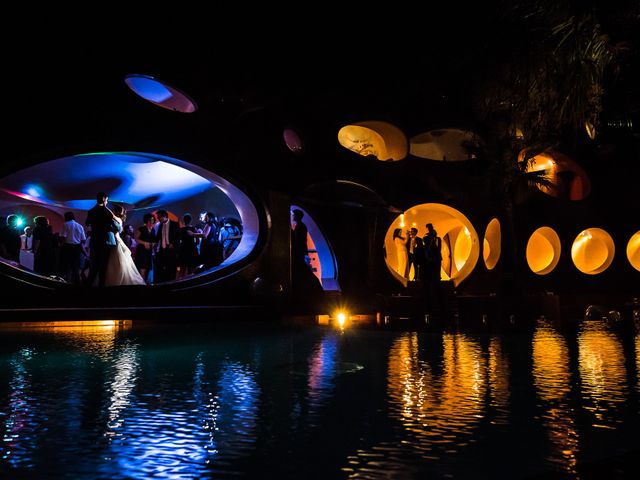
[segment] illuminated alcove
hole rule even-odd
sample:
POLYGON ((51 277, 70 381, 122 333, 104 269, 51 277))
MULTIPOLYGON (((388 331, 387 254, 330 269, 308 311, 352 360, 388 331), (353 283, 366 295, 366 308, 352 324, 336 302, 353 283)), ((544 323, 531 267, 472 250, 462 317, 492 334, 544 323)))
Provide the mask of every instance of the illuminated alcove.
POLYGON ((416 157, 433 160, 444 161, 462 161, 471 160, 477 158, 477 152, 482 143, 480 137, 473 132, 457 129, 439 129, 425 132, 415 136, 410 139, 410 153, 416 157))
POLYGON ((627 257, 630 263, 636 270, 640 271, 640 230, 631 237, 627 245, 626 249, 627 257))
POLYGON ((442 258, 441 279, 446 280, 452 280, 455 286, 459 285, 474 269, 480 255, 480 247, 478 235, 468 218, 458 210, 443 204, 433 203, 427 203, 412 207, 393 221, 385 236, 386 264, 396 279, 406 285, 407 281, 416 279, 412 268, 407 279, 398 272, 399 262, 393 235, 395 229, 401 228, 405 237, 407 230, 413 227, 418 228, 418 236, 423 237, 426 233, 426 224, 431 222, 442 242, 442 258))
POLYGON ((156 105, 169 110, 185 113, 192 113, 197 110, 197 106, 194 100, 185 93, 176 88, 171 86, 164 82, 151 76, 136 74, 130 74, 125 77, 125 82, 131 90, 144 99, 156 105))
MULTIPOLYGON (((546 171, 546 176, 551 185, 546 186, 542 185, 537 186, 539 190, 554 197, 572 200, 581 200, 587 197, 591 190, 591 183, 589 178, 585 171, 573 160, 565 155, 555 151, 549 151, 537 155, 529 160, 526 169, 527 172, 539 171, 546 171)), ((519 160, 523 162, 526 154, 523 150, 519 155, 519 160)))
POLYGON ((312 217, 308 214, 306 210, 298 205, 291 205, 291 210, 298 209, 304 213, 303 221, 308 230, 307 241, 307 247, 309 251, 310 266, 315 276, 317 277, 325 291, 340 291, 338 280, 338 271, 335 256, 332 248, 321 229, 312 217))
POLYGON ((545 275, 553 271, 558 264, 561 252, 561 248, 560 239, 556 232, 550 227, 539 227, 531 236, 527 244, 526 253, 526 257, 528 265, 533 272, 539 275, 545 275))
POLYGON ((583 273, 593 275, 604 272, 612 263, 615 253, 615 246, 612 237, 605 231, 599 228, 590 228, 583 231, 577 236, 572 245, 571 251, 571 255, 574 265, 583 273))
POLYGON ((492 270, 496 265, 500 257, 501 251, 501 227, 498 219, 494 217, 487 226, 483 242, 483 258, 487 269, 492 270))
POLYGON ((408 150, 406 136, 400 129, 390 123, 379 121, 366 121, 358 123, 344 126, 338 131, 338 141, 342 146, 363 156, 373 156, 380 160, 385 160, 396 161, 404 159, 407 155, 408 150))
MULTIPOLYGON (((139 152, 101 152, 70 156, 49 161, 15 172, 0 180, 0 215, 16 214, 30 225, 34 215, 43 215, 47 217, 54 233, 59 233, 62 225, 62 215, 66 212, 73 212, 79 224, 84 225, 87 211, 95 205, 95 195, 99 190, 109 193, 109 205, 120 204, 127 212, 126 224, 132 225, 136 229, 143 225, 143 215, 162 209, 168 210, 170 219, 182 218, 185 213, 190 213, 193 218, 192 226, 199 222, 199 212, 212 211, 219 218, 233 218, 242 225, 242 235, 236 248, 218 265, 200 272, 196 276, 205 275, 236 263, 249 255, 256 246, 260 230, 260 219, 254 204, 242 190, 222 177, 201 167, 171 157, 139 152)), ((3 263, 28 271, 28 265, 22 265, 2 259, 3 263)), ((190 276, 179 281, 188 280, 195 276, 190 276)))

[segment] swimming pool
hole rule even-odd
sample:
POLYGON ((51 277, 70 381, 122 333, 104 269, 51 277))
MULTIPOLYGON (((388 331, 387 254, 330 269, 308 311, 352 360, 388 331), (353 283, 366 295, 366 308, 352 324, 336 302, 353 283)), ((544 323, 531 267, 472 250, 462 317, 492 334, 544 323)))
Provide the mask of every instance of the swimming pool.
POLYGON ((503 334, 433 333, 372 329, 290 328, 244 324, 233 328, 194 325, 120 328, 111 327, 4 330, 0 351, 0 427, 4 438, 0 446, 0 472, 5 476, 43 478, 222 478, 229 477, 274 478, 517 478, 553 475, 570 478, 639 448, 640 336, 631 329, 619 331, 602 322, 586 322, 576 331, 562 332, 541 320, 532 332, 503 334))

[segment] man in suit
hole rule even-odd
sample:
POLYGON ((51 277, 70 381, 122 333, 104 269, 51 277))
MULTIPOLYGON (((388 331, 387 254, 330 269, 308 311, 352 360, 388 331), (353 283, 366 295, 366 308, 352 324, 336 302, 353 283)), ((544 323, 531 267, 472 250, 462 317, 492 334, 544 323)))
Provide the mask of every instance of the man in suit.
POLYGON ((91 229, 90 244, 90 273, 87 282, 89 285, 93 285, 97 276, 99 286, 105 286, 106 271, 111 253, 116 246, 116 239, 115 234, 121 232, 121 227, 119 223, 114 220, 113 213, 107 208, 108 198, 107 192, 98 192, 96 196, 96 205, 88 212, 85 225, 91 229))
POLYGON ((154 283, 158 283, 175 280, 176 276, 177 262, 177 253, 178 249, 180 228, 178 223, 174 221, 170 221, 166 210, 158 210, 156 214, 158 221, 156 228, 157 247, 154 266, 154 283))
POLYGON ((424 264, 423 240, 418 235, 418 229, 414 227, 410 229, 407 243, 408 255, 407 269, 405 276, 408 280, 412 264, 414 268, 414 275, 413 279, 414 281, 422 279, 424 264))

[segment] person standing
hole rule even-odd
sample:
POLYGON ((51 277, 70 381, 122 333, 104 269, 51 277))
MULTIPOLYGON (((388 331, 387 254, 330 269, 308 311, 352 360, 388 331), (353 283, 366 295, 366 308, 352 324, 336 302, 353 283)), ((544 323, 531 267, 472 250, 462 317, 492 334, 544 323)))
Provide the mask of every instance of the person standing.
POLYGON ((76 284, 80 284, 80 276, 81 260, 83 252, 82 248, 85 241, 86 237, 83 227, 75 221, 75 216, 73 212, 66 212, 64 215, 65 222, 60 237, 61 241, 63 242, 61 252, 61 271, 64 278, 72 283, 76 284))
POLYGON ((33 247, 33 238, 32 234, 33 228, 30 226, 26 226, 23 231, 24 232, 21 236, 21 249, 24 250, 31 251, 33 247))
POLYGON ((393 241, 396 248, 397 266, 396 271, 400 276, 405 277, 407 272, 408 258, 407 242, 407 238, 402 235, 402 228, 396 228, 393 233, 393 241))
POLYGON ((45 276, 52 276, 55 272, 55 255, 56 241, 51 227, 47 218, 43 216, 38 216, 34 218, 33 244, 34 260, 34 271, 45 276))
POLYGON ((418 235, 418 229, 414 227, 409 230, 408 249, 408 260, 406 274, 406 279, 411 279, 410 276, 411 268, 413 265, 414 272, 413 279, 414 281, 422 279, 423 259, 424 255, 423 248, 423 241, 418 235))
POLYGON ((158 283, 175 280, 177 267, 177 252, 179 244, 179 238, 180 228, 178 222, 170 221, 167 210, 157 210, 158 222, 156 229, 157 249, 154 267, 154 283, 158 283))
POLYGON ((425 262, 425 280, 428 282, 439 282, 441 278, 441 269, 442 253, 441 255, 442 241, 437 235, 436 231, 431 223, 426 223, 427 233, 423 238, 423 243, 425 262))
POLYGON ((3 256, 12 261, 19 262, 19 257, 21 246, 21 238, 18 226, 19 217, 13 214, 6 217, 6 225, 0 226, 0 241, 4 248, 3 256))
POLYGON ((91 229, 91 241, 90 246, 91 264, 88 284, 93 285, 97 276, 99 286, 105 286, 106 272, 110 255, 117 245, 115 234, 120 232, 122 228, 121 224, 115 221, 113 213, 107 208, 108 200, 108 195, 104 192, 98 192, 96 195, 96 204, 93 208, 89 210, 85 224, 91 229))
POLYGON ((192 219, 191 215, 187 213, 183 215, 183 222, 184 226, 180 228, 180 245, 178 253, 179 276, 183 278, 194 273, 199 263, 199 255, 197 245, 198 240, 203 234, 191 225, 192 219))
POLYGON ((156 218, 151 212, 143 215, 144 224, 136 230, 134 238, 137 244, 136 248, 135 263, 143 279, 148 282, 149 273, 152 269, 153 250, 156 242, 157 242, 155 225, 156 223, 156 218))

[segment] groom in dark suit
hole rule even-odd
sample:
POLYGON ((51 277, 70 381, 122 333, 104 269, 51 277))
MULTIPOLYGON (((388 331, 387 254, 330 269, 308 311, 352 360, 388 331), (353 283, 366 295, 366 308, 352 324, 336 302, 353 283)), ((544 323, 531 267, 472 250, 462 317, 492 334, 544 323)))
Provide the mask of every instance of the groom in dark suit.
POLYGON ((96 204, 93 208, 89 210, 85 224, 91 228, 90 253, 90 273, 87 282, 89 285, 93 285, 97 275, 99 287, 105 285, 106 272, 110 256, 112 251, 116 246, 116 239, 115 234, 121 232, 121 227, 119 223, 114 220, 113 213, 107 208, 108 196, 105 192, 98 192, 96 196, 96 204))
POLYGON ((154 283, 158 283, 175 280, 176 276, 177 262, 177 255, 179 240, 180 228, 178 223, 174 221, 170 221, 166 210, 158 210, 156 213, 158 220, 156 231, 157 247, 154 265, 154 283))

